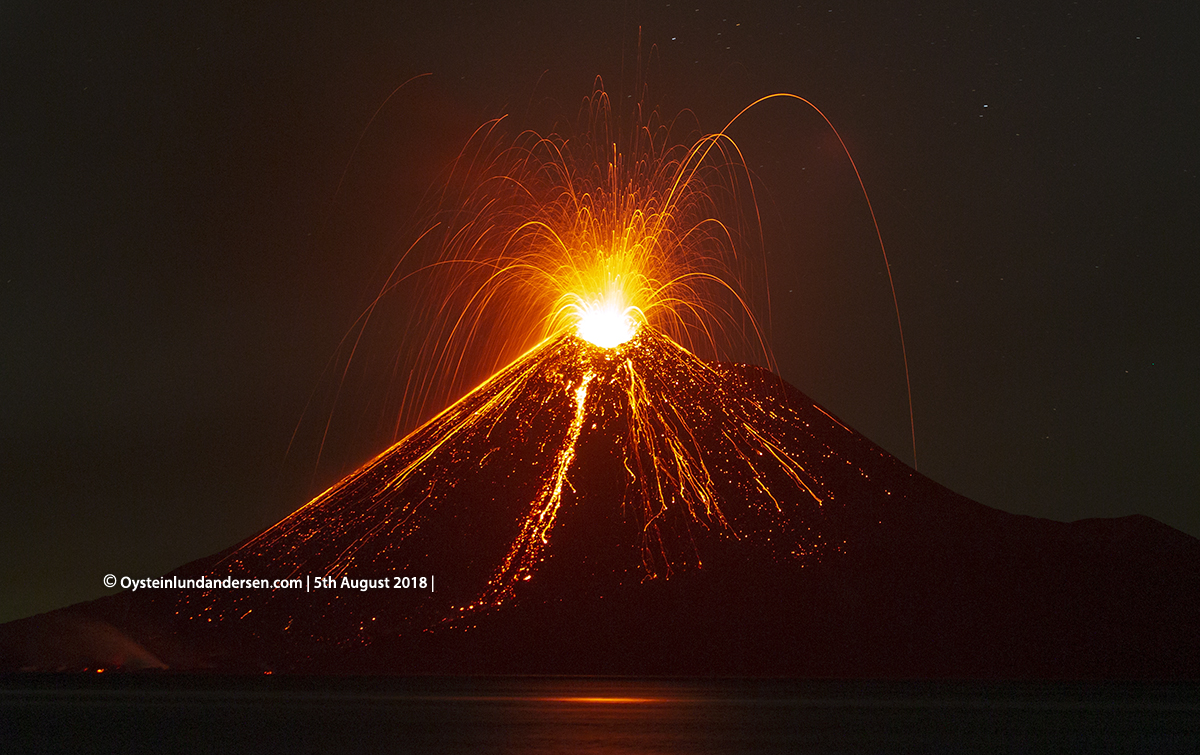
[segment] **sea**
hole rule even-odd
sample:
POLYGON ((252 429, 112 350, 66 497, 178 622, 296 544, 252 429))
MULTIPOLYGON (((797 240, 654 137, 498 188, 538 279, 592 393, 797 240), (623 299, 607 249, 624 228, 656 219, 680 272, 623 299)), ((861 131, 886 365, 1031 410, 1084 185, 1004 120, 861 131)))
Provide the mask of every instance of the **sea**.
POLYGON ((936 682, 558 677, 339 677, 108 674, 18 675, 0 677, 0 753, 50 752, 185 753, 891 753, 1200 753, 1200 684, 1020 682, 936 682))

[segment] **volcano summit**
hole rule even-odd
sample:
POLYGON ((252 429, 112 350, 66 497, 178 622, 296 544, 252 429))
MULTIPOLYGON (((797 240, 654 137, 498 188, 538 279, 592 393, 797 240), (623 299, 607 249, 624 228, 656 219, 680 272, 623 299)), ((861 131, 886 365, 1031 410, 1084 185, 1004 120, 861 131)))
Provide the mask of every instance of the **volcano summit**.
POLYGON ((1200 677, 1200 542, 1145 517, 1060 523, 1003 513, 960 497, 911 470, 769 372, 752 366, 704 362, 648 325, 622 345, 603 349, 569 333, 545 341, 381 455, 282 521, 228 551, 181 567, 173 577, 292 579, 295 589, 175 589, 130 591, 4 627, 5 666, 33 668, 124 665, 131 655, 97 643, 98 626, 145 649, 169 667, 322 672, 720 674, 880 677, 1200 677))

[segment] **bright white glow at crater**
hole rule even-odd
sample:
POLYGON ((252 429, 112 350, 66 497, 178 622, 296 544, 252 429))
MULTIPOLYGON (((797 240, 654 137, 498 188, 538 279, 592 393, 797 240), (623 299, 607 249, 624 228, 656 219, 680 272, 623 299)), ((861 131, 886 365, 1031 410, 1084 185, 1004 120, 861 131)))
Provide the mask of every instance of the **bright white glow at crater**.
POLYGON ((576 330, 578 336, 602 348, 613 348, 627 341, 637 333, 638 325, 632 314, 635 308, 622 306, 610 297, 604 300, 594 301, 579 308, 576 330))

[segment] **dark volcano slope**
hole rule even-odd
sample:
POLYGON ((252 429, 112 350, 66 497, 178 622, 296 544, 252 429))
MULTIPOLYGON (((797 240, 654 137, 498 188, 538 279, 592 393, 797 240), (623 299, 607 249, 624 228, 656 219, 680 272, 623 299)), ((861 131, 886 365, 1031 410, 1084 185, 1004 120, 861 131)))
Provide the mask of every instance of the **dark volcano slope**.
POLYGON ((556 591, 548 587, 508 610, 488 617, 474 633, 436 638, 414 654, 416 670, 443 672, 734 675, 864 678, 1051 678, 1077 679, 1200 678, 1197 541, 1144 516, 1062 523, 1016 516, 983 507, 923 481, 927 496, 883 515, 882 522, 855 533, 844 556, 804 568, 743 555, 709 559, 703 569, 600 594, 566 578, 556 591))
POLYGON ((783 560, 763 545, 713 537, 703 541, 704 565, 652 580, 612 579, 619 569, 602 555, 618 553, 626 534, 618 517, 598 515, 619 492, 598 482, 616 479, 600 454, 580 450, 579 476, 597 483, 562 515, 549 561, 511 607, 482 616, 471 631, 444 631, 383 643, 356 668, 368 672, 377 657, 393 657, 401 668, 428 673, 475 673, 733 675, 875 678, 1200 678, 1200 541, 1142 515, 1064 523, 1005 513, 968 500, 919 475, 862 437, 831 421, 817 424, 823 413, 802 393, 753 368, 734 368, 758 393, 781 393, 813 429, 813 438, 832 462, 820 474, 843 504, 825 513, 819 528, 841 547, 809 561, 783 560), (601 532, 613 547, 595 549, 601 532))
POLYGON ((361 673, 653 674, 946 678, 1200 678, 1200 541, 1144 517, 1062 523, 1008 514, 973 503, 914 472, 765 370, 738 365, 704 364, 656 334, 646 333, 617 352, 602 352, 568 336, 537 350, 307 507, 230 551, 186 565, 177 575, 376 579, 433 576, 437 591, 378 589, 128 592, 0 627, 0 664, 11 669, 148 664, 147 654, 176 669, 361 673), (553 503, 555 515, 544 539, 528 536, 532 513, 553 503), (563 469, 560 498, 553 495, 554 469, 563 469))

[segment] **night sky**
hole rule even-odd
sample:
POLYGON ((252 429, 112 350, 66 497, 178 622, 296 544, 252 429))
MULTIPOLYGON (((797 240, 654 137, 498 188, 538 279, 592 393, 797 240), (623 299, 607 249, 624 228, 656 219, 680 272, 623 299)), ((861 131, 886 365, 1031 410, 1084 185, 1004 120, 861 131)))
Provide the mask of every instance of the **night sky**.
MULTIPOLYGON (((433 10, 405 2, 313 11, 292 6, 92 9, 9 2, 0 13, 4 203, 0 207, 0 538, 0 621, 105 594, 103 575, 153 576, 223 548, 274 522, 390 443, 367 379, 339 399, 335 427, 319 464, 315 449, 330 410, 328 360, 415 228, 418 201, 478 124, 505 113, 514 126, 549 131, 558 117, 573 120, 598 75, 619 103, 634 96, 640 50, 649 103, 670 116, 688 108, 701 129, 714 132, 759 95, 792 91, 819 105, 837 126, 863 172, 888 249, 907 340, 920 472, 987 506, 1061 520, 1141 513, 1200 537, 1200 304, 1200 151, 1196 146, 1200 7, 1192 3, 690 3, 446 3, 433 10)), ((781 375, 858 430, 912 464, 902 360, 886 273, 854 174, 818 116, 793 102, 771 102, 749 113, 730 130, 757 179, 771 288, 771 342, 781 375)))

